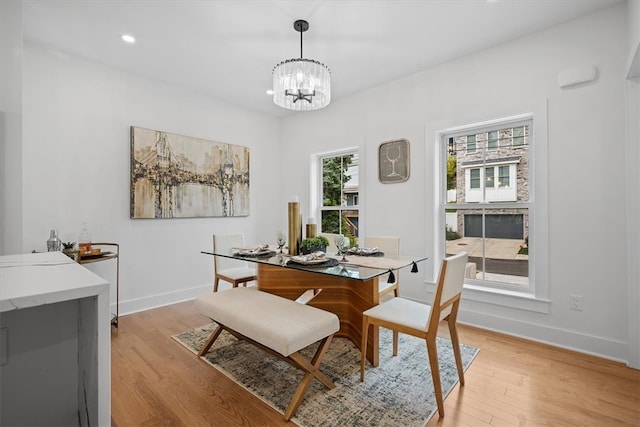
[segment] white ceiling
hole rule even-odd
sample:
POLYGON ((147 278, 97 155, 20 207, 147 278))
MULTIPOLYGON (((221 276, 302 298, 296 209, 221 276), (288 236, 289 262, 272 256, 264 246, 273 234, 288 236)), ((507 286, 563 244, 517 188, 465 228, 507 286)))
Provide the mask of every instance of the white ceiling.
POLYGON ((621 0, 368 0, 297 1, 237 0, 26 0, 23 7, 24 39, 127 70, 161 81, 187 87, 229 102, 276 116, 291 113, 276 106, 265 92, 271 85, 271 71, 282 60, 299 57, 299 34, 292 28, 295 19, 306 19, 311 26, 304 36, 304 56, 324 63, 332 69, 332 96, 334 100, 465 55, 505 42, 611 5, 621 0), (137 42, 128 46, 119 37, 124 33, 135 35, 137 42))

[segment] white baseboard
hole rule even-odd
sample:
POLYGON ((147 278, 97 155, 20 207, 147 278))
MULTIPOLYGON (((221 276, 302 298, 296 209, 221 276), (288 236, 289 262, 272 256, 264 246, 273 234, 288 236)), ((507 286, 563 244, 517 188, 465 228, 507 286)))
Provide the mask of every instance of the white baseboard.
MULTIPOLYGON (((192 300, 200 295, 212 292, 213 288, 212 282, 198 286, 157 295, 148 296, 141 298, 124 301, 120 301, 119 308, 119 315, 123 316, 152 309, 186 301, 192 300)), ((224 290, 232 287, 229 283, 221 281, 219 285, 219 290, 224 290)), ((111 304, 111 312, 115 314, 115 304, 111 304)))
POLYGON ((610 339, 563 329, 536 324, 474 311, 460 309, 458 319, 459 323, 477 327, 545 344, 595 356, 627 364, 628 348, 627 343, 610 339))
MULTIPOLYGON (((192 300, 198 296, 212 291, 212 283, 206 284, 186 289, 182 289, 172 292, 144 297, 120 302, 119 307, 119 315, 122 316, 177 303, 192 300)), ((112 312, 115 312, 115 306, 113 303, 111 307, 112 312)))

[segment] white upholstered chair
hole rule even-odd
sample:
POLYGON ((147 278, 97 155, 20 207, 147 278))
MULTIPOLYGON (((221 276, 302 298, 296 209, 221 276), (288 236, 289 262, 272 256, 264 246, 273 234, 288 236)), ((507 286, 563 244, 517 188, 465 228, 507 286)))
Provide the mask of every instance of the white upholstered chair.
POLYGON ((363 314, 363 328, 361 348, 361 382, 364 380, 368 331, 370 326, 379 326, 393 330, 393 355, 397 356, 398 346, 398 333, 401 332, 425 339, 435 392, 438 410, 440 418, 444 417, 444 411, 442 391, 437 354, 436 342, 437 332, 440 321, 447 319, 460 385, 464 386, 464 375, 456 326, 457 314, 464 281, 465 269, 468 258, 467 252, 463 252, 444 259, 441 266, 434 298, 431 305, 424 304, 411 300, 397 297, 366 310, 363 314))
MULTIPOLYGON (((397 256, 400 252, 399 246, 400 244, 400 237, 382 236, 366 236, 364 247, 371 248, 376 247, 386 255, 397 256)), ((399 271, 394 271, 395 280, 389 283, 389 273, 379 277, 379 296, 383 296, 393 291, 395 297, 399 297, 399 271)))
MULTIPOLYGON (((217 292, 220 280, 230 283, 234 289, 240 284, 246 286, 248 282, 255 281, 257 277, 254 268, 250 267, 249 263, 245 261, 236 260, 229 258, 214 256, 214 281, 213 292, 217 292)), ((224 253, 230 252, 233 247, 241 247, 245 245, 244 234, 222 235, 217 235, 213 234, 213 252, 224 253)))

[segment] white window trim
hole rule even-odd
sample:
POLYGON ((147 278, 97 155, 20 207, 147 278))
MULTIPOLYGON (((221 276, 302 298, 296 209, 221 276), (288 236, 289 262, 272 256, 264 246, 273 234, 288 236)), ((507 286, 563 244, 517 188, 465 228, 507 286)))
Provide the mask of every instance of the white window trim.
MULTIPOLYGON (((322 193, 322 169, 320 166, 321 159, 329 157, 334 157, 354 153, 358 153, 359 160, 362 164, 364 155, 362 147, 356 146, 347 147, 319 153, 315 153, 310 156, 310 177, 309 218, 315 218, 319 231, 321 227, 322 215, 322 207, 319 201, 322 193)), ((359 222, 363 222, 363 213, 361 208, 363 200, 363 186, 364 182, 363 175, 363 168, 359 166, 359 204, 352 207, 358 210, 359 222)), ((335 210, 344 210, 344 206, 337 206, 335 210)), ((362 226, 360 226, 360 231, 362 231, 362 226)))
MULTIPOLYGON (((526 113, 459 126, 449 127, 435 131, 434 182, 434 217, 433 242, 434 266, 433 271, 435 275, 443 258, 445 241, 444 232, 446 222, 445 213, 442 207, 443 201, 442 180, 446 180, 446 170, 443 170, 447 153, 448 143, 444 140, 444 136, 466 135, 471 128, 481 132, 483 127, 491 128, 497 124, 511 123, 511 127, 524 120, 534 120, 529 136, 535 136, 535 144, 525 144, 529 147, 534 179, 529 188, 530 196, 529 216, 535 220, 530 222, 529 229, 530 252, 529 257, 532 267, 530 271, 531 292, 522 292, 465 284, 462 299, 548 314, 550 307, 549 268, 548 176, 548 107, 546 97, 533 102, 526 113)), ((431 291, 435 291, 435 276, 432 281, 427 284, 431 291)))

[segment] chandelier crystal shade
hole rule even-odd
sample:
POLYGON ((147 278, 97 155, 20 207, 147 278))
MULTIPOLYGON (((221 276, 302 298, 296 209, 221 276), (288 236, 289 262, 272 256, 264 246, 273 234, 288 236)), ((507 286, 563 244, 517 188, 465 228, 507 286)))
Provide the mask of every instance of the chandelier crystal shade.
POLYGON ((273 68, 273 100, 276 105, 287 109, 299 111, 307 111, 319 109, 328 105, 331 100, 330 71, 327 66, 315 60, 303 58, 302 49, 302 33, 310 27, 305 20, 296 20, 293 28, 300 32, 300 58, 284 60, 273 68))

